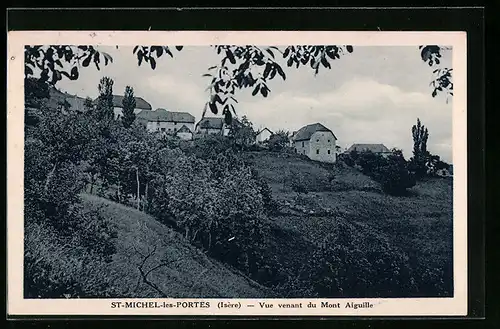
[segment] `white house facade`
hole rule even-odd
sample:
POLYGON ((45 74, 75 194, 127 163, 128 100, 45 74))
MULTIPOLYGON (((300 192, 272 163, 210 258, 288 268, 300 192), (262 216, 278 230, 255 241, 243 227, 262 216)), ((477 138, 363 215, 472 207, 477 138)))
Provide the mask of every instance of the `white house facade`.
POLYGON ((223 118, 217 117, 206 117, 202 119, 196 124, 195 131, 196 134, 205 135, 211 134, 214 135, 221 135, 223 134, 224 122, 223 118))
POLYGON ((179 133, 186 139, 189 134, 192 139, 192 134, 194 130, 194 124, 195 120, 194 116, 186 112, 173 112, 160 108, 154 111, 142 111, 137 114, 136 118, 143 123, 148 131, 153 132, 159 132, 165 134, 175 135, 178 131, 183 130, 179 133))
POLYGON ((186 140, 192 140, 193 138, 193 132, 185 125, 183 125, 178 131, 177 129, 176 136, 177 136, 181 139, 186 140))
POLYGON ((263 128, 265 129, 261 129, 256 135, 256 143, 262 143, 268 140, 273 134, 273 132, 267 128, 263 128))
POLYGON ((295 149, 296 153, 302 154, 307 156, 312 160, 323 162, 333 163, 337 161, 336 148, 336 144, 337 138, 331 130, 319 123, 315 123, 303 127, 299 130, 296 133, 293 137, 293 146, 295 149))

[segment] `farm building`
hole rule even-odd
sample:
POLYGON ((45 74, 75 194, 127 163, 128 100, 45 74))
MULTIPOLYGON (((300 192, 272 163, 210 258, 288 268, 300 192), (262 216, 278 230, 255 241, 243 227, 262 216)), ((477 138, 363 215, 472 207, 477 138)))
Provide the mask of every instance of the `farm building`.
POLYGON ((336 162, 336 144, 337 138, 331 130, 319 123, 314 123, 303 127, 296 132, 293 137, 293 146, 297 153, 307 155, 310 159, 323 162, 329 162, 331 163, 336 162))

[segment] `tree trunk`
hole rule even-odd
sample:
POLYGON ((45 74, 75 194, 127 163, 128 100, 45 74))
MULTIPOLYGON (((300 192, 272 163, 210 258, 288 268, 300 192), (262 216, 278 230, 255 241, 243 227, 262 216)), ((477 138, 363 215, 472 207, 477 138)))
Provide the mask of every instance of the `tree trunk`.
POLYGON ((48 173, 45 184, 45 190, 47 193, 49 186, 50 182, 53 177, 54 174, 57 167, 57 162, 56 162, 50 172, 48 173))
POLYGON ((144 209, 143 209, 145 213, 147 210, 147 208, 149 204, 148 199, 148 192, 149 182, 147 182, 145 188, 145 202, 144 209))
POLYGON ((136 175, 137 191, 137 208, 139 211, 140 207, 140 187, 139 174, 138 167, 136 167, 136 175))
POLYGON ((121 182, 122 181, 118 180, 118 190, 117 192, 118 202, 121 203, 121 182))

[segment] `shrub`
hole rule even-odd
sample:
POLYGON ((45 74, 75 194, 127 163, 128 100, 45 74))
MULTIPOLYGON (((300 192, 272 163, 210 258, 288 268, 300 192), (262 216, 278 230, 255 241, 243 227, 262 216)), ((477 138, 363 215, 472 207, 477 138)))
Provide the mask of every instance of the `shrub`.
POLYGON ((114 277, 107 270, 107 265, 101 254, 94 248, 90 248, 81 244, 82 237, 76 235, 69 237, 62 237, 45 223, 29 223, 26 227, 24 258, 24 298, 43 298, 108 297, 116 295, 113 286, 114 277))
POLYGON ((213 256, 236 266, 245 271, 251 271, 250 267, 256 263, 252 257, 258 257, 257 246, 261 244, 263 221, 265 213, 265 200, 263 196, 263 186, 255 177, 250 168, 237 159, 231 151, 216 155, 212 160, 203 160, 191 155, 181 155, 175 159, 173 166, 155 178, 152 184, 151 212, 163 222, 175 222, 178 229, 194 244, 206 250, 213 256))
POLYGON ((382 188, 386 193, 394 195, 401 195, 405 194, 407 189, 413 187, 416 183, 415 176, 409 172, 407 163, 401 155, 393 154, 388 157, 383 163, 372 175, 374 179, 382 185, 382 188))
POLYGON ((313 283, 314 289, 320 297, 360 297, 367 296, 390 297, 404 296, 418 289, 408 264, 408 258, 406 254, 380 237, 366 232, 360 234, 356 228, 346 224, 339 224, 337 230, 331 234, 312 256, 308 265, 310 274, 307 280, 313 283))

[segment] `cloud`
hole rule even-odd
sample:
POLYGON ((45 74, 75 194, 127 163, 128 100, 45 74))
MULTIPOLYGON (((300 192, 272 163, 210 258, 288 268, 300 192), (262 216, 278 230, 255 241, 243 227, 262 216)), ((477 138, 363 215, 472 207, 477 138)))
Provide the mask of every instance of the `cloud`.
POLYGON ((285 128, 293 131, 309 123, 320 122, 332 129, 339 139, 338 143, 343 147, 347 147, 354 143, 384 143, 388 147, 402 148, 406 157, 411 156, 412 145, 411 126, 416 123, 417 116, 429 128, 430 136, 428 149, 432 152, 436 152, 446 160, 451 161, 451 105, 423 93, 404 91, 397 87, 378 82, 374 79, 366 77, 354 77, 337 88, 328 92, 314 93, 288 91, 271 96, 267 99, 262 99, 240 105, 241 112, 246 115, 258 126, 266 126, 275 130, 285 128))

